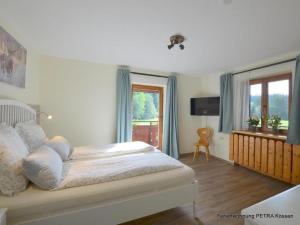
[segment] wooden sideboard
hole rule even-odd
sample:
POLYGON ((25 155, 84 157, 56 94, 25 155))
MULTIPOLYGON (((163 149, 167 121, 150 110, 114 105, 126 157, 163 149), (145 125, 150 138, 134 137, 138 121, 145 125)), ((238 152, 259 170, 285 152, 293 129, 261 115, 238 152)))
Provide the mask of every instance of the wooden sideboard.
POLYGON ((269 134, 245 131, 233 131, 230 137, 229 158, 231 160, 236 164, 240 165, 268 176, 293 184, 300 184, 300 145, 291 145, 286 143, 286 136, 282 136, 269 134))

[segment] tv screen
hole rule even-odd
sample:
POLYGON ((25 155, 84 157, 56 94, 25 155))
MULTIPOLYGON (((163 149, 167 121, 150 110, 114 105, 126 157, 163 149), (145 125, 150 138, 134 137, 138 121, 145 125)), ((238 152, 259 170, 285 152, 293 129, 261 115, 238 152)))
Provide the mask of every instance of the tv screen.
POLYGON ((191 98, 191 115, 206 115, 208 116, 219 115, 219 109, 220 97, 208 97, 204 98, 191 98))

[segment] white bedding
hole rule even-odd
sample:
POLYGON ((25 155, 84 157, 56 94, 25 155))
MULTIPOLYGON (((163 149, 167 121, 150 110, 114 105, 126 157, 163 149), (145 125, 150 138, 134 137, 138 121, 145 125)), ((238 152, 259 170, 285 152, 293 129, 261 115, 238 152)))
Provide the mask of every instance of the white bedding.
POLYGON ((67 212, 71 210, 79 209, 101 203, 107 203, 150 192, 160 191, 169 188, 182 185, 190 184, 194 182, 194 171, 189 167, 185 166, 181 168, 155 173, 142 176, 138 176, 126 179, 109 182, 86 186, 77 187, 54 191, 44 191, 32 185, 25 191, 13 197, 0 196, 0 208, 7 208, 7 224, 11 225, 21 221, 29 220, 45 216, 50 216, 62 212, 67 212))
POLYGON ((184 166, 182 163, 160 152, 154 151, 153 152, 145 153, 132 154, 119 156, 106 158, 99 158, 87 160, 77 160, 65 162, 64 165, 63 180, 55 190, 88 185, 107 182, 124 179, 137 176, 169 170, 176 169, 184 166))
POLYGON ((134 142, 119 143, 106 145, 98 146, 91 146, 75 147, 72 152, 69 158, 74 160, 79 159, 85 159, 97 157, 98 158, 110 157, 114 156, 130 154, 148 152, 154 151, 155 149, 154 147, 146 143, 138 141, 134 142))
POLYGON ((68 161, 65 165, 65 176, 63 181, 55 191, 44 191, 32 185, 25 191, 11 198, 0 195, 0 208, 8 208, 8 225, 15 224, 19 222, 53 215, 57 213, 70 211, 86 207, 114 201, 146 193, 151 193, 177 186, 191 184, 194 180, 194 173, 192 169, 160 152, 159 150, 145 150, 137 149, 137 153, 126 154, 118 150, 112 152, 115 157, 107 157, 104 150, 100 153, 101 157, 93 158, 92 156, 85 159, 68 161), (122 163, 124 167, 120 166, 122 163))

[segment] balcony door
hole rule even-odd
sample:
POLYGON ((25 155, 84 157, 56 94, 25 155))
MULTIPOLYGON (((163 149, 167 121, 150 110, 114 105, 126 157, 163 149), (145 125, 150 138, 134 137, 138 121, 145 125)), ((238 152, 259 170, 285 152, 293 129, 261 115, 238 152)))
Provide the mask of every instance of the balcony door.
POLYGON ((162 148, 162 143, 163 121, 163 87, 154 86, 138 85, 133 85, 132 88, 133 93, 132 98, 132 137, 133 141, 142 141, 154 146, 160 149, 162 148))

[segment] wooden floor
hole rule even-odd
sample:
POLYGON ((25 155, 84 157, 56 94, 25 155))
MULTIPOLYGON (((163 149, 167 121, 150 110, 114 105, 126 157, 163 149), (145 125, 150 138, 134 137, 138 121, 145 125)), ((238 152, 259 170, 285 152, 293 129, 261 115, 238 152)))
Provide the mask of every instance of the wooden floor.
POLYGON ((180 207, 123 224, 124 225, 224 225, 242 225, 243 221, 240 219, 221 219, 217 214, 239 214, 242 209, 252 205, 274 195, 292 187, 292 186, 249 170, 239 166, 234 166, 220 159, 212 158, 207 163, 203 158, 193 162, 192 157, 187 155, 180 160, 194 169, 196 173, 196 177, 199 182, 199 197, 197 207, 197 209, 199 220, 194 220, 192 216, 192 206, 190 205, 180 207))

